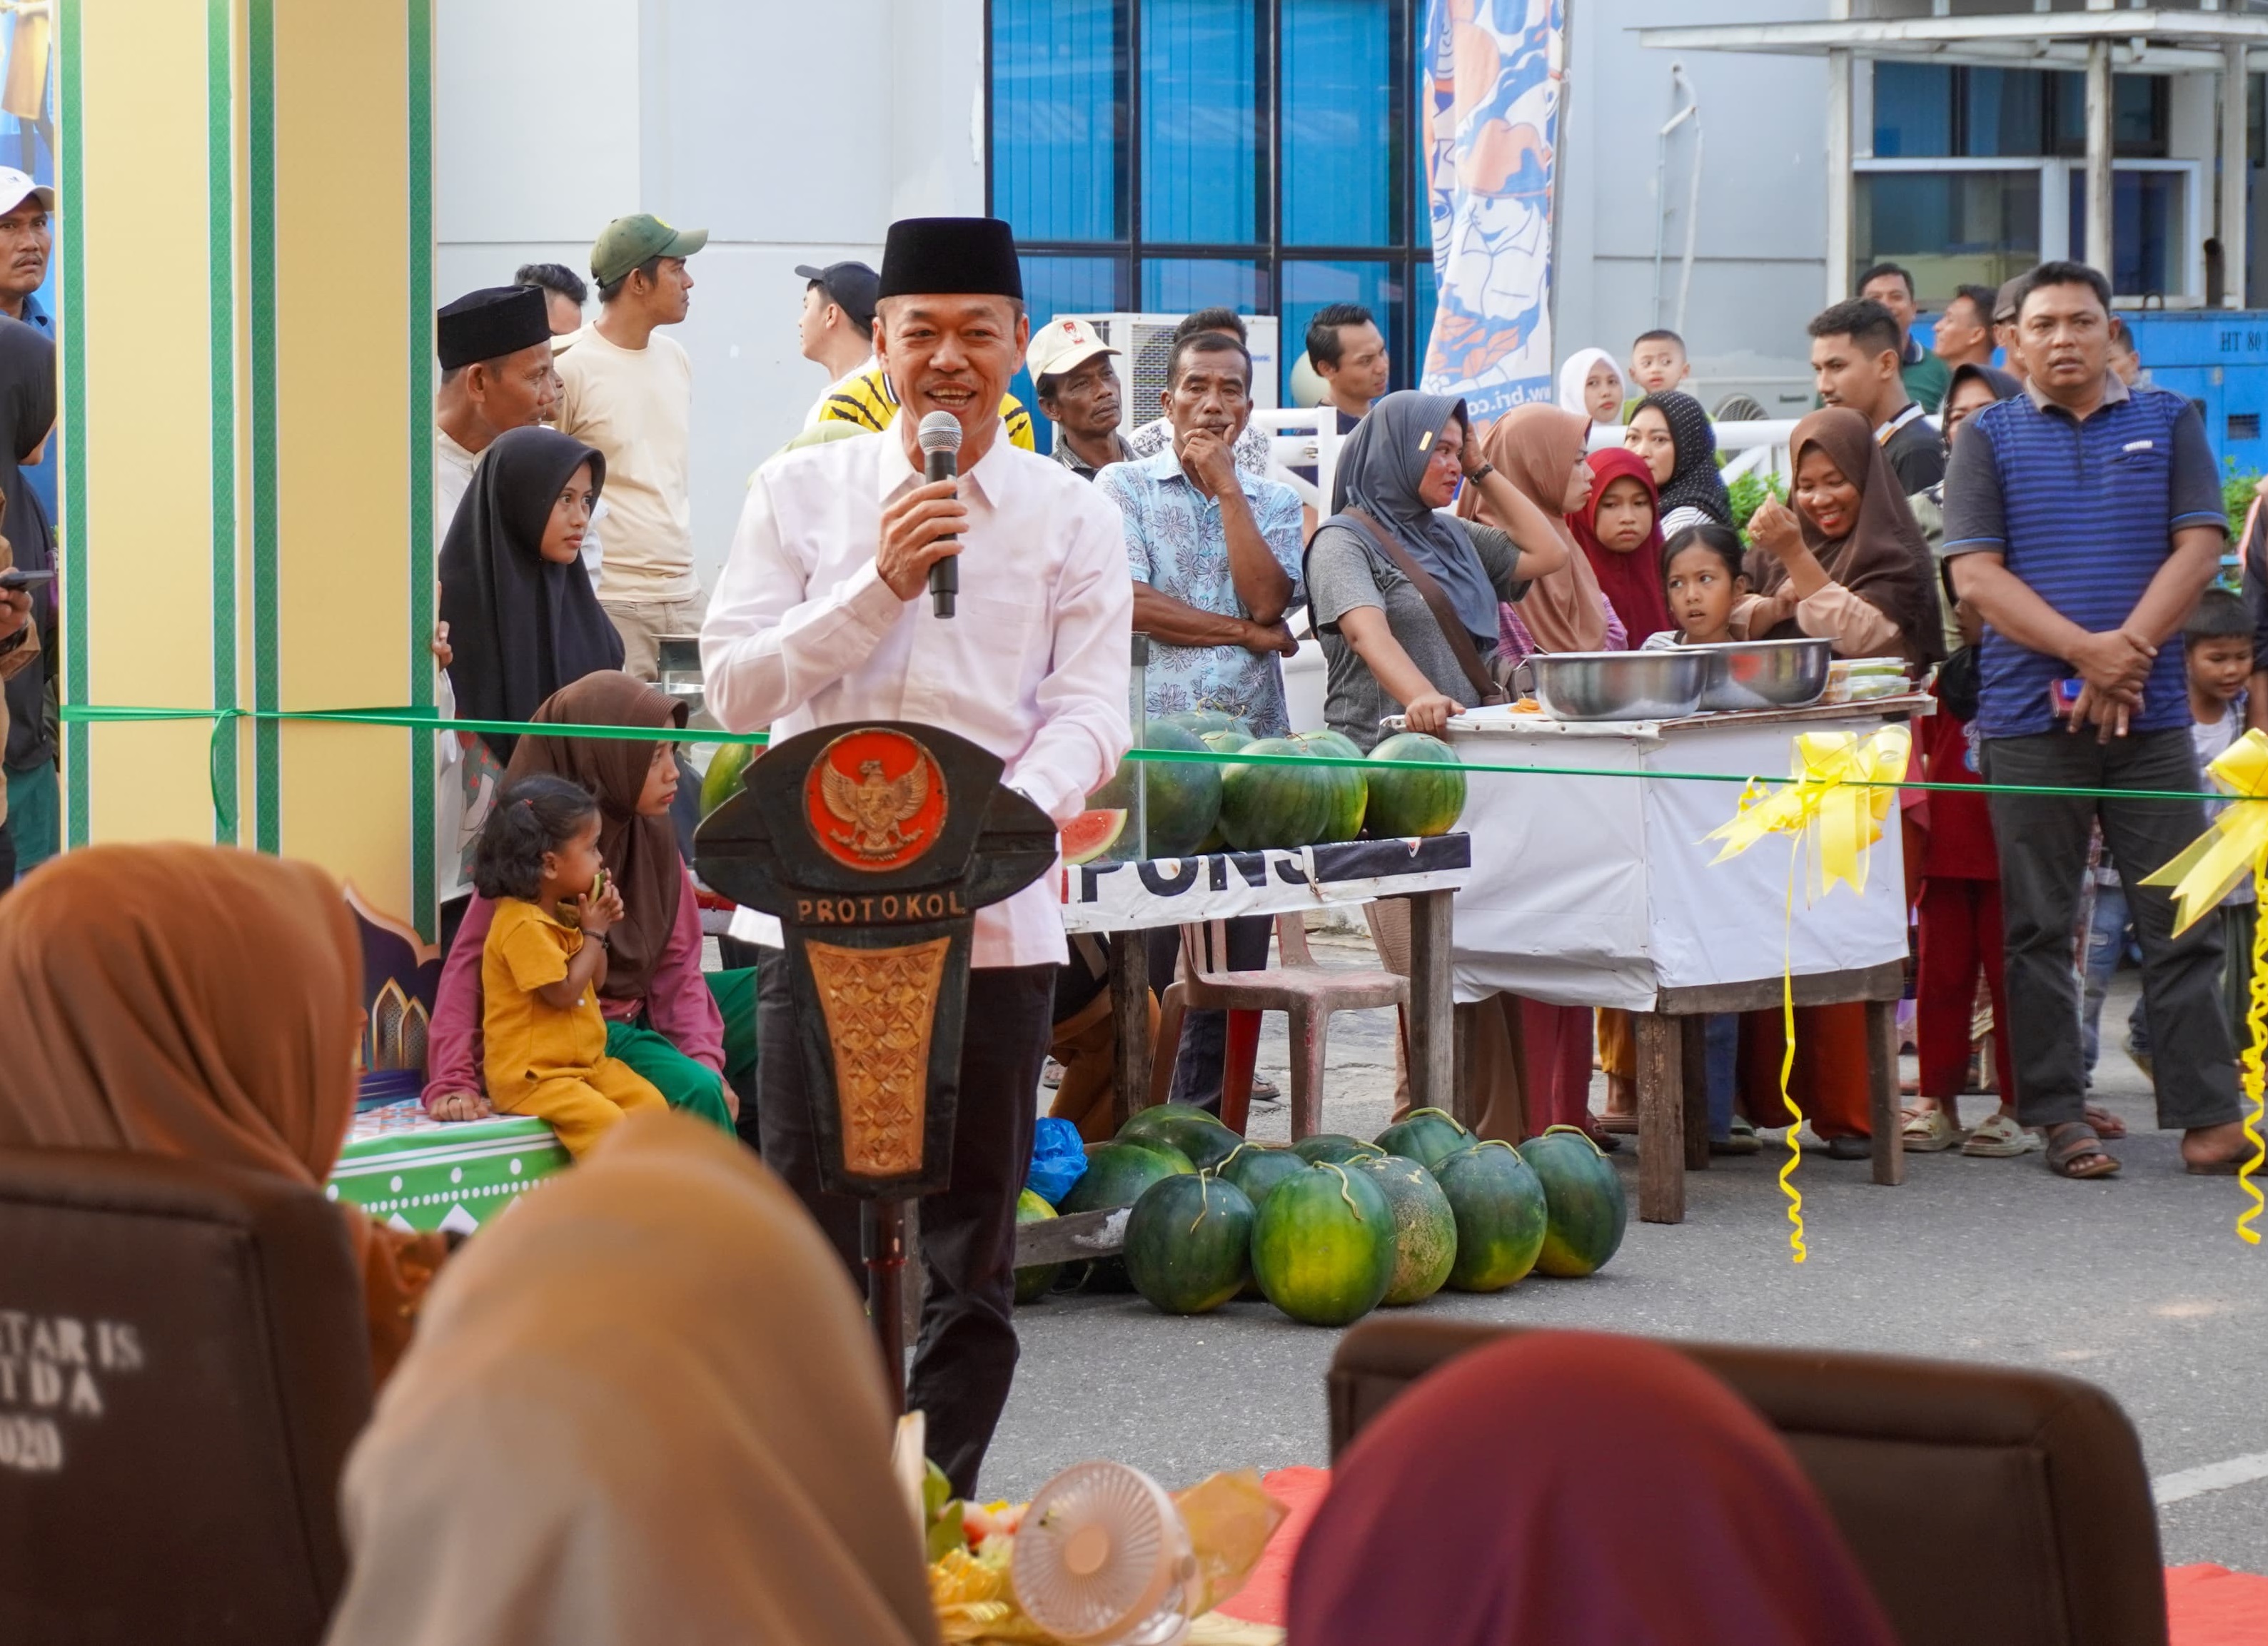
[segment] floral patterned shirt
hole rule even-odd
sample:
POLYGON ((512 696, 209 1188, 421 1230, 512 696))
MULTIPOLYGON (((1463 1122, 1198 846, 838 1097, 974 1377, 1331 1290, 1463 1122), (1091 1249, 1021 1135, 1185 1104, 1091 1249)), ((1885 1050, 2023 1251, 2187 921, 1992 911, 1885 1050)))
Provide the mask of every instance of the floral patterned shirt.
MULTIPOLYGON (((1249 617, 1234 588, 1219 505, 1197 490, 1171 448, 1152 457, 1105 468, 1095 483, 1118 505, 1123 518, 1131 578, 1195 608, 1226 616, 1249 617)), ((1146 678, 1147 711, 1152 717, 1193 709, 1214 709, 1246 719, 1257 737, 1280 735, 1289 729, 1279 657, 1236 646, 1197 647, 1165 644, 1152 641, 1146 678)), ((1288 487, 1237 469, 1237 475, 1261 533, 1293 584, 1292 605, 1300 599, 1302 518, 1298 496, 1288 487)))

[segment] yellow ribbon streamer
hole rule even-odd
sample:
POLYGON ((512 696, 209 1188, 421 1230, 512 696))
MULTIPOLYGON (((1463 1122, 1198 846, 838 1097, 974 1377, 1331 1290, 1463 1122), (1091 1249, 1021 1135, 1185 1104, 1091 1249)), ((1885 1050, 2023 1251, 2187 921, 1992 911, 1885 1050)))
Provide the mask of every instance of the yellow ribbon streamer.
MULTIPOLYGON (((2252 729, 2211 763, 2207 773, 2241 803, 2227 806, 2197 841, 2139 884, 2172 888, 2178 935, 2218 906, 2242 882, 2251 878, 2263 908, 2268 909, 2268 805, 2257 803, 2268 800, 2268 734, 2252 729)), ((2264 1078, 2264 1048, 2268 1047, 2268 922, 2257 923, 2251 953, 2247 1043, 2242 1057, 2243 1089, 2249 1104, 2242 1128, 2254 1150, 2240 1169, 2240 1185, 2252 1203, 2236 1218, 2236 1234, 2248 1244, 2259 1245, 2262 1235, 2251 1225, 2262 1216, 2264 1196, 2253 1177, 2268 1157, 2268 1145, 2261 1128, 2268 1078, 2264 1078)))
POLYGON ((1792 1260, 1800 1265, 1807 1257, 1800 1194, 1792 1180, 1800 1158, 1800 1132, 1806 1117, 1789 1090, 1796 1046, 1791 947, 1797 855, 1806 853, 1815 873, 1805 881, 1807 905, 1829 893, 1838 882, 1864 893, 1871 846, 1879 838, 1897 797, 1894 785, 1906 774, 1911 738, 1904 726, 1889 726, 1864 738, 1851 732, 1803 732, 1793 740, 1790 784, 1774 789, 1754 783, 1743 791, 1736 816, 1704 838, 1724 842, 1714 863, 1739 856, 1771 834, 1791 837, 1783 959, 1783 1052, 1779 1078, 1780 1099, 1791 1119, 1786 1133, 1788 1157, 1777 1176, 1787 1201, 1792 1260))

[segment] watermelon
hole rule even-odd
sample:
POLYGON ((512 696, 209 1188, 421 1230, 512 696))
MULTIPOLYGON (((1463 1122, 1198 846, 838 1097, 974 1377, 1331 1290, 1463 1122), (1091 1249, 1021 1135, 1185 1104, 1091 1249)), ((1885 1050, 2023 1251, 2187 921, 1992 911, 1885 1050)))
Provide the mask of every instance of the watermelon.
POLYGON ((1326 1163, 1286 1179, 1271 1191, 1259 1211, 1252 1236, 1251 1266, 1264 1296, 1283 1312, 1307 1325, 1346 1326, 1375 1308, 1394 1280, 1398 1256, 1391 1207, 1382 1189, 1368 1176, 1326 1163))
MULTIPOLYGON (((1345 786, 1331 768, 1237 764, 1224 768, 1220 826, 1226 841, 1237 850, 1253 850, 1269 847, 1296 848, 1317 842, 1344 812, 1345 786)), ((1295 757, 1302 751, 1288 738, 1265 738, 1248 745, 1240 753, 1295 757)))
POLYGON ((1374 1142, 1388 1153, 1411 1159, 1432 1171, 1449 1156, 1470 1145, 1474 1140, 1470 1133, 1446 1112, 1435 1107, 1417 1108, 1381 1132, 1374 1142))
MULTIPOLYGON (((1192 854, 1218 823, 1220 807, 1221 767, 1210 761, 1142 761, 1146 772, 1146 854, 1152 857, 1176 857, 1192 854)), ((1170 723, 1152 723, 1146 731, 1146 747, 1201 754, 1208 751, 1196 732, 1170 723)))
MULTIPOLYGON (((1187 1157, 1163 1142, 1138 1144, 1115 1141, 1085 1145, 1088 1169, 1057 1208, 1064 1215, 1132 1206, 1149 1186, 1168 1176, 1193 1174, 1195 1169, 1187 1157)), ((1100 1290, 1124 1290, 1130 1283, 1121 1257, 1099 1258, 1088 1264, 1079 1283, 1086 1289, 1100 1290)))
POLYGON ((1518 1150, 1541 1182, 1547 1204, 1547 1233, 1535 1265, 1539 1273, 1559 1277, 1581 1277, 1594 1273, 1613 1257, 1626 1230, 1627 1205, 1620 1176, 1594 1142, 1580 1128, 1557 1124, 1518 1150))
POLYGON ((1363 1155, 1381 1155, 1386 1152, 1376 1145, 1341 1134, 1316 1134, 1292 1143, 1292 1151, 1308 1164, 1343 1163, 1363 1155))
POLYGON ((1239 753, 1253 741, 1248 733, 1240 731, 1214 731, 1200 733, 1200 740, 1209 751, 1218 753, 1239 753))
POLYGON ((1351 1173, 1368 1176, 1384 1193, 1392 1211, 1397 1257, 1393 1278, 1381 1303, 1388 1306, 1413 1304, 1429 1297, 1447 1282, 1458 1249, 1455 1217, 1440 1187, 1425 1166, 1406 1158, 1388 1156, 1359 1157, 1346 1164, 1351 1173))
POLYGON ((1218 732, 1233 733, 1248 741, 1253 734, 1248 722, 1222 711, 1211 709, 1189 709, 1178 711, 1152 719, 1148 724, 1152 728, 1160 724, 1169 724, 1201 737, 1218 732))
POLYGON ((1139 1109, 1117 1133, 1117 1140, 1147 1146, 1160 1143, 1181 1152, 1198 1169, 1217 1167, 1238 1149, 1243 1139, 1211 1113, 1193 1105, 1165 1104, 1139 1109))
POLYGON ((1241 1188, 1256 1209, 1263 1205, 1277 1184, 1307 1169, 1308 1164, 1291 1150, 1245 1142, 1216 1168, 1218 1174, 1241 1188))
POLYGON ((1101 857, 1118 843, 1130 813, 1123 810, 1098 809, 1085 812, 1060 830, 1060 849, 1066 864, 1082 864, 1101 857))
MULTIPOLYGON (((1059 1264, 1040 1264, 1017 1269, 1015 1275, 1014 1297, 1018 1305, 1035 1303, 1053 1287, 1063 1266, 1059 1264)), ((1051 1220, 1057 1216, 1056 1209, 1036 1193, 1027 1188, 1020 1192, 1016 1206, 1016 1221, 1020 1223, 1051 1220)))
MULTIPOLYGON (((1461 769, 1432 773, 1387 768, 1368 773, 1367 827, 1374 839, 1440 835, 1453 828, 1461 816, 1466 798, 1466 776, 1461 769)), ((1422 761, 1457 768, 1460 757, 1449 744, 1424 733, 1404 732, 1383 739, 1371 752, 1370 759, 1376 761, 1422 761)))
POLYGON ((1314 754, 1355 760, 1365 759, 1363 752, 1348 738, 1335 730, 1291 733, 1292 740, 1300 745, 1305 752, 1314 754))
MULTIPOLYGON (((1357 767, 1325 766, 1321 768, 1330 790, 1329 817, 1317 842, 1352 841, 1361 834, 1368 799, 1366 774, 1357 767)), ((1347 738, 1335 731, 1294 734, 1288 739, 1304 753, 1359 760, 1362 754, 1347 738)))
POLYGON ((725 744, 718 748, 703 777, 700 791, 700 814, 704 819, 724 802, 741 791, 743 774, 757 747, 746 744, 725 744))
POLYGON ((1125 1230, 1123 1262, 1136 1290, 1160 1312, 1172 1314, 1204 1313, 1237 1297, 1249 1275, 1250 1246, 1256 1214, 1252 1202, 1237 1186, 1205 1171, 1193 1176, 1171 1176, 1149 1187, 1137 1201, 1125 1230))
POLYGON ((1515 1283, 1532 1269, 1543 1246, 1547 1227, 1547 1210, 1542 1185, 1512 1145, 1491 1139, 1453 1155, 1437 1169, 1436 1178, 1454 1214, 1459 1244, 1447 1284, 1457 1290, 1492 1293, 1515 1283))

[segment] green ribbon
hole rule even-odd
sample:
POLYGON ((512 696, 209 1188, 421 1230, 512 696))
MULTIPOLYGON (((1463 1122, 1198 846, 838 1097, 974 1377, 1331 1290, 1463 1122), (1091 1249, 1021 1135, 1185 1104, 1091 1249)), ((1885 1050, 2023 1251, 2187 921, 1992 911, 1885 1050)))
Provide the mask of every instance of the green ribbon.
MULTIPOLYGON (((59 710, 64 724, 159 724, 209 720, 214 723, 209 762, 214 810, 225 827, 233 827, 233 812, 223 793, 218 767, 222 736, 236 720, 340 724, 434 733, 576 738, 661 742, 696 742, 763 746, 770 734, 572 723, 531 723, 445 717, 433 709, 405 707, 298 710, 65 704, 59 710)), ((1136 748, 1127 757, 1140 762, 1307 767, 1325 766, 1437 774, 1451 769, 1470 774, 1647 779, 1764 786, 1786 783, 1785 775, 1752 775, 1461 761, 1453 767, 1439 762, 1313 754, 1279 755, 1136 748)), ((1847 787, 2036 797, 2218 803, 2268 800, 2268 796, 2235 796, 2220 792, 1907 781, 1852 780, 1847 787)))

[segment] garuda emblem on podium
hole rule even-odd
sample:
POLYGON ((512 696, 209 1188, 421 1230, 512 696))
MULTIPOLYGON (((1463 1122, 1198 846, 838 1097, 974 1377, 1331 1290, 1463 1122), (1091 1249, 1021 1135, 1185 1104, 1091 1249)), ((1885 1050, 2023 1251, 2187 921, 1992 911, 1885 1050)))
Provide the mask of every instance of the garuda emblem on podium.
POLYGON ((813 764, 806 785, 806 810, 814 835, 835 860, 853 869, 876 872, 900 868, 920 856, 932 846, 948 810, 945 780, 930 752, 913 738, 894 731, 866 728, 836 738, 813 764))

